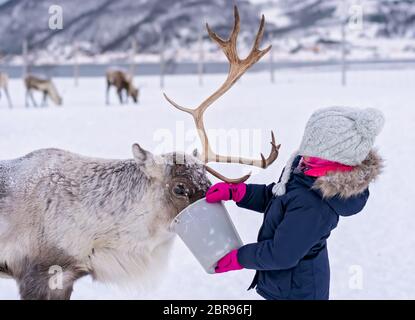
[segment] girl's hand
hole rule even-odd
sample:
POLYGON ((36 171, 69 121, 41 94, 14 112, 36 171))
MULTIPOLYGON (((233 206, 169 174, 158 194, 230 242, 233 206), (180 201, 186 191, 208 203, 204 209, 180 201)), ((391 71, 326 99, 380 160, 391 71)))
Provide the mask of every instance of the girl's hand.
POLYGON ((233 184, 222 182, 216 184, 209 188, 206 195, 206 201, 209 203, 231 200, 237 202, 241 201, 244 196, 246 192, 246 184, 243 183, 233 184))
POLYGON ((238 250, 233 250, 218 261, 217 265, 215 269, 215 273, 222 273, 230 271, 239 270, 243 269, 243 268, 239 263, 237 259, 237 254, 238 250))

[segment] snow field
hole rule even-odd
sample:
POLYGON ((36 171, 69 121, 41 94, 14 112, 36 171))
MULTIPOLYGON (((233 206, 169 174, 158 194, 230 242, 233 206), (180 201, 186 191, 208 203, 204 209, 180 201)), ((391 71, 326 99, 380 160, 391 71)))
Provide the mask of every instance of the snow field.
MULTIPOLYGON (((205 119, 208 128, 261 131, 261 149, 266 155, 269 151, 269 130, 274 130, 281 147, 279 159, 266 171, 237 165, 214 164, 213 167, 230 176, 238 176, 249 171, 255 171, 250 183, 271 183, 277 179, 287 159, 299 144, 304 125, 315 108, 337 105, 378 108, 385 113, 386 125, 376 143, 386 162, 384 173, 371 188, 371 197, 365 210, 355 217, 341 219, 338 228, 334 230, 328 242, 331 265, 331 299, 415 299, 415 274, 412 269, 415 264, 415 219, 411 201, 414 195, 412 183, 415 179, 415 171, 410 168, 415 156, 415 109, 414 70, 353 71, 348 74, 348 87, 340 87, 340 73, 297 70, 276 72, 276 83, 270 84, 268 73, 250 73, 207 111, 205 119)), ((64 99, 64 106, 39 109, 24 109, 24 86, 21 80, 10 80, 10 91, 16 109, 8 110, 4 98, 0 100, 0 159, 7 159, 21 156, 36 149, 48 147, 58 147, 89 156, 112 158, 131 158, 131 144, 137 142, 150 151, 158 150, 160 142, 155 140, 155 133, 166 130, 174 135, 178 127, 184 126, 185 133, 193 128, 193 122, 189 115, 176 111, 162 98, 158 77, 137 77, 134 82, 141 87, 142 97, 139 105, 119 106, 113 90, 111 96, 112 106, 105 106, 105 78, 82 78, 78 87, 74 87, 73 80, 68 78, 56 79, 56 84, 64 99)), ((247 270, 218 275, 207 275, 181 241, 177 239, 171 254, 170 265, 157 286, 139 291, 125 291, 92 282, 90 278, 81 279, 75 286, 73 299, 258 299, 256 292, 246 290, 255 272, 247 270)), ((198 86, 196 76, 169 76, 166 80, 166 93, 177 102, 185 106, 195 106, 219 85, 225 75, 206 76, 204 88, 198 86)), ((232 203, 226 205, 244 242, 254 242, 261 223, 261 215, 238 208, 232 203)), ((13 281, 0 279, 0 299, 18 299, 17 288, 13 281)), ((242 155, 259 157, 256 153, 242 155)))

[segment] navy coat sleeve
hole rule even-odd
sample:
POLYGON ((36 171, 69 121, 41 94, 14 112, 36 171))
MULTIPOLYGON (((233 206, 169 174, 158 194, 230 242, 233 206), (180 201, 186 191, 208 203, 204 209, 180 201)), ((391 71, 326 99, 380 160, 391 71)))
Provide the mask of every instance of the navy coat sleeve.
POLYGON ((247 184, 246 194, 241 201, 236 203, 239 207, 263 213, 264 212, 273 196, 272 189, 275 183, 269 185, 247 184))
MULTIPOLYGON (((328 212, 322 212, 322 208, 316 208, 303 203, 298 200, 294 200, 287 204, 286 212, 283 219, 276 229, 274 238, 256 243, 249 244, 242 247, 238 250, 238 261, 244 268, 259 270, 278 270, 289 269, 296 266, 299 262, 320 239, 327 235, 331 231, 328 212)), ((272 215, 272 212, 267 213, 272 215)))

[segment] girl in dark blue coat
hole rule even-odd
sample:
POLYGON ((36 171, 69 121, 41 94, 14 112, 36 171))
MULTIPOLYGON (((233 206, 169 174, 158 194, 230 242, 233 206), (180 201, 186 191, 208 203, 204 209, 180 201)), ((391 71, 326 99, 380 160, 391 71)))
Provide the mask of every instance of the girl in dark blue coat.
POLYGON ((382 128, 384 121, 382 114, 374 109, 361 109, 338 107, 317 110, 308 121, 300 148, 291 157, 278 183, 267 185, 218 183, 209 190, 206 197, 208 202, 213 202, 232 199, 240 207, 264 213, 264 219, 256 243, 248 244, 229 253, 218 262, 216 269, 217 273, 245 268, 257 270, 255 277, 249 289, 255 288, 260 295, 266 299, 328 299, 330 274, 326 240, 337 225, 340 216, 348 216, 356 214, 364 208, 369 196, 368 184, 380 174, 382 160, 372 148, 375 138, 382 128))

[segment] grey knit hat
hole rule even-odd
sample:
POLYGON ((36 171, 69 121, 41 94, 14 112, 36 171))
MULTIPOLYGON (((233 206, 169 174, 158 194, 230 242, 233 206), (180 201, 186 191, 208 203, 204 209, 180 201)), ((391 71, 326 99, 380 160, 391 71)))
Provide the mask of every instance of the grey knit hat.
POLYGON ((361 164, 363 160, 365 160, 373 146, 375 138, 380 132, 384 124, 384 117, 381 111, 372 108, 362 109, 346 107, 330 107, 317 110, 312 115, 307 123, 299 150, 290 157, 280 182, 274 186, 273 191, 275 195, 281 195, 285 193, 285 185, 288 181, 292 168, 292 164, 294 160, 298 155, 314 157, 318 157, 327 160, 353 166, 361 164))

